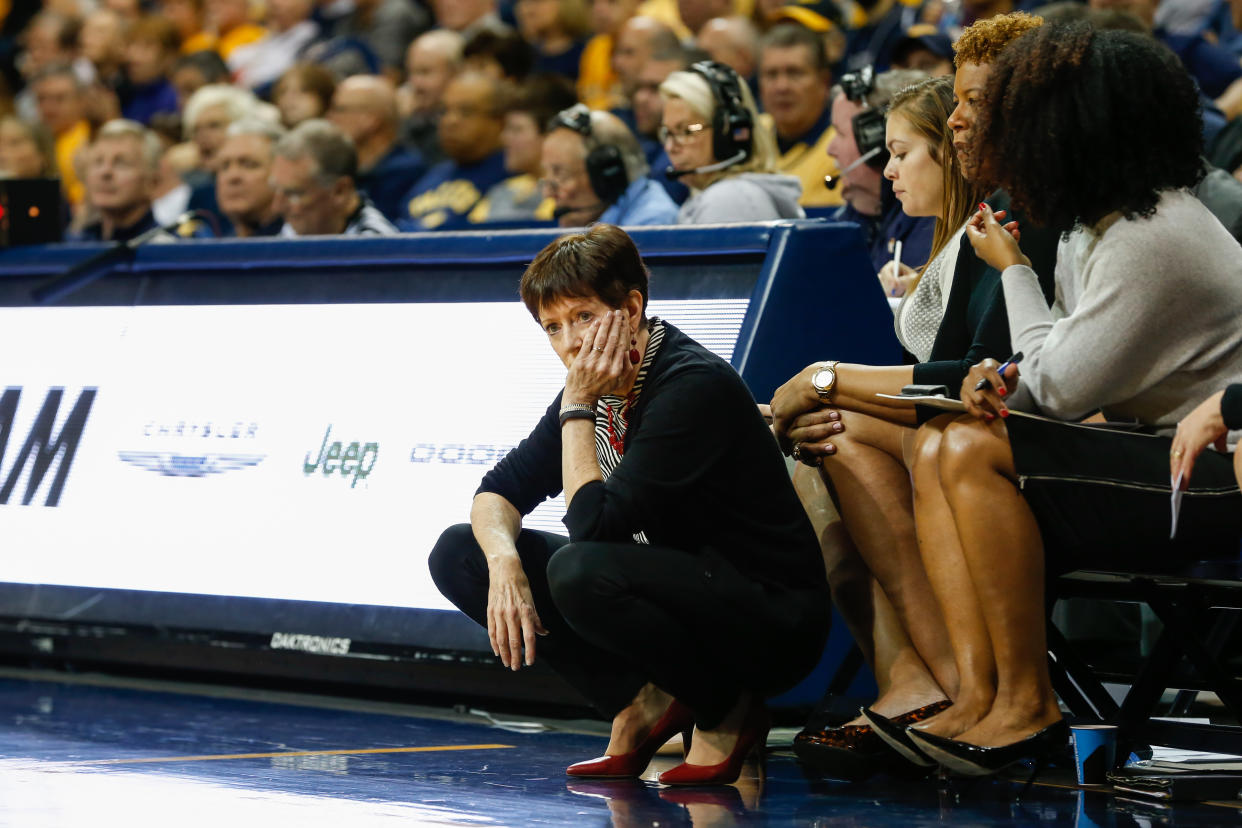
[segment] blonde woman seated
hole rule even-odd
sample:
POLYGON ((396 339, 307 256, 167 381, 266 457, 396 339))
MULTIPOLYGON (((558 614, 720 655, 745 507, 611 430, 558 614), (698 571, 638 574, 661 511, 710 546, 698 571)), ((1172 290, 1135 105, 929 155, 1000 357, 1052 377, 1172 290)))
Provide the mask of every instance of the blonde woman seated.
POLYGON ((718 62, 704 61, 693 64, 689 70, 674 72, 658 87, 664 104, 660 137, 673 166, 669 177, 683 177, 693 192, 678 212, 678 224, 697 224, 764 221, 785 218, 802 218, 805 214, 799 204, 802 183, 795 177, 775 173, 777 156, 775 136, 758 124, 758 113, 752 94, 733 69, 718 62))
MULTIPOLYGON (((834 598, 875 670, 882 694, 872 707, 908 725, 946 710, 958 690, 958 675, 948 634, 927 581, 938 574, 924 570, 915 536, 908 456, 919 421, 913 406, 876 400, 876 393, 897 394, 918 375, 914 366, 875 366, 816 362, 778 389, 771 406, 777 438, 803 463, 794 480, 819 536, 834 598), (827 486, 833 487, 848 537, 840 532, 827 486), (824 478, 812 467, 823 463, 824 478)), ((907 215, 937 217, 929 261, 897 313, 896 328, 903 345, 926 367, 961 378, 969 368, 968 353, 1008 354, 1008 328, 989 323, 999 276, 985 272, 961 234, 984 190, 964 176, 953 149, 949 118, 955 104, 951 77, 917 83, 893 96, 887 122, 887 147, 892 155, 884 171, 907 215), (950 303, 962 310, 945 315, 950 303)), ((895 757, 862 718, 841 727, 807 727, 794 743, 802 762, 831 775, 857 777, 892 768, 895 757)))

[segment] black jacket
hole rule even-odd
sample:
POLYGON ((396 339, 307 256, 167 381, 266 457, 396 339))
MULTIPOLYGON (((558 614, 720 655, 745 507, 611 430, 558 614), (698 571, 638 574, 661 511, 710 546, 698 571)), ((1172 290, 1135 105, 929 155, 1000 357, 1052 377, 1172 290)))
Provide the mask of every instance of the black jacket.
MULTIPOLYGON (((913 366, 913 382, 922 385, 945 385, 951 397, 958 398, 962 381, 973 365, 988 357, 1003 361, 1011 355, 1011 339, 1000 273, 975 255, 968 238, 963 234, 947 306, 928 361, 913 366)), ((1018 219, 1021 232, 1020 246, 1031 261, 1047 300, 1051 306, 1055 294, 1055 263, 1060 231, 1036 227, 1019 215, 1009 215, 1005 221, 1018 219)), ((1009 208, 1009 196, 998 190, 989 197, 988 204, 995 211, 1009 208)), ((943 413, 928 409, 921 414, 943 413)))
MULTIPOLYGON (((825 589, 827 583, 815 534, 792 486, 785 463, 744 382, 727 363, 666 323, 666 332, 629 417, 622 462, 606 482, 591 481, 576 492, 564 520, 572 541, 629 541, 642 530, 652 545, 720 556, 757 582, 799 589, 825 589)), ((559 394, 533 431, 486 475, 478 491, 500 494, 524 515, 562 490, 559 394)))

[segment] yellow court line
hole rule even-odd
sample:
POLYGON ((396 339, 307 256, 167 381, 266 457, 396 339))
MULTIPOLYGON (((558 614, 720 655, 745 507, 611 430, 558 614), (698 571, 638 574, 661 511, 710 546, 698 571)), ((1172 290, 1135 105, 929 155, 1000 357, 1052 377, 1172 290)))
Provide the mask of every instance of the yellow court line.
POLYGON ((204 761, 265 758, 337 755, 351 755, 477 750, 502 749, 510 749, 515 746, 502 744, 477 744, 475 745, 458 745, 356 749, 302 751, 216 755, 205 755, 170 757, 158 757, 51 762, 44 765, 71 765, 75 766, 204 761))

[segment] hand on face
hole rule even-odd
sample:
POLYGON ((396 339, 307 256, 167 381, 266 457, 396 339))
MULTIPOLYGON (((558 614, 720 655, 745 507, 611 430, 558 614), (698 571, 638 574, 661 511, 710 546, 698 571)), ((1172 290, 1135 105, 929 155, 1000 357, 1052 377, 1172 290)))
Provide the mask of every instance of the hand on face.
POLYGON ((612 310, 594 320, 567 374, 563 403, 594 404, 599 397, 628 392, 636 379, 639 368, 629 357, 632 335, 625 309, 612 310))

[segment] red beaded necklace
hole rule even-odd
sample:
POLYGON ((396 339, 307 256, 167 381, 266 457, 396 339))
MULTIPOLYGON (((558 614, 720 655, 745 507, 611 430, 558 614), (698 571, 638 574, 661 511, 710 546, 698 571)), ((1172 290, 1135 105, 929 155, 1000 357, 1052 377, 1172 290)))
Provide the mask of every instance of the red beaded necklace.
MULTIPOLYGON (((614 409, 610 406, 606 406, 607 412, 607 421, 606 425, 609 442, 618 455, 624 455, 623 435, 618 435, 614 422, 614 409)), ((635 398, 634 393, 627 396, 624 406, 617 415, 628 429, 628 414, 635 398)))

